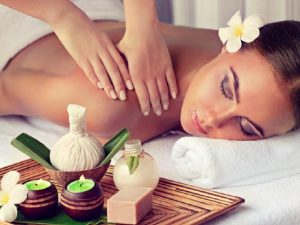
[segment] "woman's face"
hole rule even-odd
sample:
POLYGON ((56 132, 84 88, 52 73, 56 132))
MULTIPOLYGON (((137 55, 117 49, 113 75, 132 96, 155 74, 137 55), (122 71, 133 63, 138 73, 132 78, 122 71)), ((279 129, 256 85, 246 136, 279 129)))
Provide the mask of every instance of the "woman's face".
POLYGON ((223 51, 220 55, 199 70, 192 79, 184 100, 181 112, 181 123, 185 131, 193 135, 214 138, 240 140, 250 140, 260 139, 284 133, 290 130, 294 125, 293 111, 289 103, 288 97, 275 79, 271 66, 259 55, 254 51, 240 51, 234 54, 223 51))

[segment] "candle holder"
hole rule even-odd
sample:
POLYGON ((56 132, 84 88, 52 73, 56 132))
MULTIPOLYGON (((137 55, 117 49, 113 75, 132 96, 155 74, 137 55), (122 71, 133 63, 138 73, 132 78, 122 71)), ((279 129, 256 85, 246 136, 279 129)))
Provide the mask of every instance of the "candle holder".
POLYGON ((65 212, 72 218, 79 221, 88 220, 94 219, 98 217, 103 208, 104 200, 104 196, 103 191, 99 183, 92 179, 85 179, 85 181, 89 180, 90 189, 86 188, 81 189, 81 186, 78 187, 76 181, 80 185, 81 179, 79 180, 72 181, 65 186, 62 192, 61 199, 61 204, 65 212), (91 185, 93 181, 93 187, 91 185))
POLYGON ((25 217, 33 219, 39 219, 48 218, 54 216, 56 212, 58 205, 58 193, 56 188, 53 184, 48 181, 40 180, 34 180, 28 182, 22 183, 27 187, 28 191, 27 198, 24 202, 19 204, 19 208, 21 212, 25 217))

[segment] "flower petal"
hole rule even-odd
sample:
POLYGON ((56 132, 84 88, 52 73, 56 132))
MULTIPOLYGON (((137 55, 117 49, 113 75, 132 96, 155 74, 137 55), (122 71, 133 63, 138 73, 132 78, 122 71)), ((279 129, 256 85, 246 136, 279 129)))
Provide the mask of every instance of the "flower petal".
POLYGON ((241 47, 242 44, 240 38, 238 37, 234 37, 232 38, 231 38, 227 41, 226 46, 227 51, 231 53, 237 52, 241 47))
POLYGON ((231 38, 234 37, 234 28, 230 27, 222 27, 224 28, 220 28, 218 32, 218 34, 223 44, 225 44, 226 41, 231 38))
POLYGON ((20 173, 16 171, 11 171, 5 174, 4 175, 1 181, 1 189, 9 194, 12 189, 18 182, 20 178, 20 173))
POLYGON ((242 21, 239 9, 231 18, 228 22, 227 25, 231 26, 232 27, 238 27, 242 26, 242 21))
POLYGON ((18 184, 12 189, 10 198, 10 202, 14 204, 18 204, 21 203, 27 199, 27 196, 28 190, 25 186, 21 184, 18 184))
POLYGON ((1 206, 7 203, 7 199, 8 201, 9 199, 8 200, 9 194, 3 191, 0 191, 0 206, 1 206))
POLYGON ((244 27, 243 33, 241 37, 241 40, 247 43, 249 43, 253 41, 258 37, 260 32, 258 28, 250 27, 246 27, 245 29, 244 27))
POLYGON ((13 222, 17 217, 17 210, 16 205, 8 203, 10 204, 5 204, 0 210, 0 221, 13 222))
POLYGON ((259 28, 263 26, 264 25, 264 21, 263 20, 260 16, 256 15, 252 15, 250 16, 249 16, 245 19, 243 23, 244 27, 252 27, 259 28))

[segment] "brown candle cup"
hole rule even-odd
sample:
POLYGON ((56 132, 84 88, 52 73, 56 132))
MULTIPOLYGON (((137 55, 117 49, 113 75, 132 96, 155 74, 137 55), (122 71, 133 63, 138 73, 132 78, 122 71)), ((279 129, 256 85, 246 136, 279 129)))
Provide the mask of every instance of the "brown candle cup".
POLYGON ((84 177, 89 177, 94 180, 96 181, 100 181, 100 180, 105 174, 108 168, 109 168, 110 162, 103 166, 99 166, 95 168, 87 170, 81 171, 62 171, 50 169, 44 167, 47 173, 49 174, 50 178, 59 184, 63 187, 71 181, 79 179, 81 175, 84 175, 84 177))
POLYGON ((49 187, 42 190, 29 190, 27 195, 27 199, 18 206, 21 212, 25 217, 33 219, 42 219, 51 217, 55 215, 57 211, 58 203, 58 193, 56 188, 52 183, 49 187))
MULTIPOLYGON (((67 190, 67 183, 62 191, 61 200, 61 204, 65 212, 72 218, 79 221, 90 220, 97 218, 100 214, 103 208, 104 200, 104 196, 103 191, 100 184, 96 182, 96 181, 92 179, 95 182, 95 186, 90 190, 84 192, 78 193, 74 193, 67 190)), ((91 179, 90 177, 85 179, 91 179)))

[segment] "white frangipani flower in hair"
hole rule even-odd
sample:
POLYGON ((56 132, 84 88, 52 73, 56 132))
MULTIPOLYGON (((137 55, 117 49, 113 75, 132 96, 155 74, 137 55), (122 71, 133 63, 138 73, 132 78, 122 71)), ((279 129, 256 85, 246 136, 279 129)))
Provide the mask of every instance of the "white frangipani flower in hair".
POLYGON ((240 49, 242 45, 242 41, 249 43, 253 41, 258 37, 260 32, 258 29, 264 25, 263 19, 260 16, 256 15, 252 15, 248 17, 243 21, 242 20, 240 13, 240 11, 237 11, 231 18, 227 24, 230 27, 226 27, 220 28, 218 33, 221 40, 224 45, 226 44, 226 48, 228 52, 232 53, 236 52, 240 49))
POLYGON ((15 205, 21 203, 27 199, 27 196, 28 190, 25 186, 21 184, 17 184, 20 178, 20 174, 16 171, 10 171, 4 175, 1 181, 0 200, 0 206, 2 206, 0 210, 0 221, 12 222, 13 221, 17 218, 17 209, 15 205))

